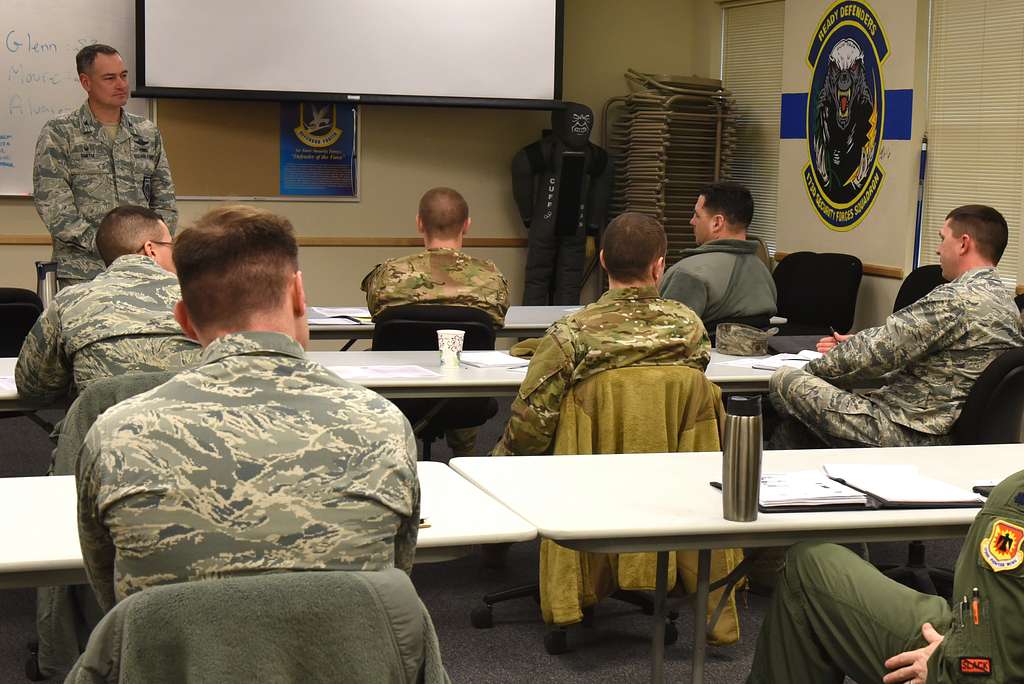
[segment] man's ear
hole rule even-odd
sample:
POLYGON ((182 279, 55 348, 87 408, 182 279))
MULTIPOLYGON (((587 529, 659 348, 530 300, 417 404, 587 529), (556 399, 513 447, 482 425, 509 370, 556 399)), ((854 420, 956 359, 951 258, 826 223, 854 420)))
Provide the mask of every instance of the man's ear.
POLYGON ((653 262, 651 270, 651 274, 656 285, 659 282, 665 271, 665 257, 662 256, 653 262))
POLYGON ((418 234, 425 235, 425 229, 420 215, 417 213, 415 220, 416 225, 418 234))
POLYGON ((604 250, 602 248, 599 252, 599 261, 602 268, 607 272, 607 268, 605 264, 604 250))
POLYGON ((472 221, 471 217, 467 217, 467 218, 461 229, 461 235, 464 236, 469 232, 471 225, 472 221))
POLYGON ((193 340, 199 340, 198 336, 189 316, 187 309, 184 304, 183 299, 176 302, 173 311, 174 317, 187 337, 193 340))
POLYGON ((307 310, 306 300, 301 271, 296 271, 291 289, 292 307, 293 313, 296 318, 305 318, 307 310))

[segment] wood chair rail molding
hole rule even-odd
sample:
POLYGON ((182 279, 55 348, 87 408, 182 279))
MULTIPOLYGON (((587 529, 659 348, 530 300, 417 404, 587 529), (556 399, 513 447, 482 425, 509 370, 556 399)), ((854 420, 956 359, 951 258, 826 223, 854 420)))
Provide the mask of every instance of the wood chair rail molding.
MULTIPOLYGON (((414 237, 368 237, 360 236, 342 237, 320 236, 298 236, 297 241, 300 247, 417 247, 422 246, 422 239, 414 237)), ((471 248, 495 247, 500 248, 526 248, 527 238, 513 238, 469 237, 464 240, 464 247, 471 248)), ((48 235, 28 234, 12 234, 8 235, 0 235, 0 245, 15 246, 51 245, 51 239, 48 235)))

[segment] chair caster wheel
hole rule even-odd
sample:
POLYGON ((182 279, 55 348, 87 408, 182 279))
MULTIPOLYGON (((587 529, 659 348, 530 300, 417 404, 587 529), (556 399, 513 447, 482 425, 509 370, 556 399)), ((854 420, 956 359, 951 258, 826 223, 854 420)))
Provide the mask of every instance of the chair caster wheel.
POLYGON ((674 622, 667 622, 665 626, 664 637, 664 644, 667 646, 673 645, 678 640, 679 632, 677 627, 674 622))
POLYGON ((43 676, 39 666, 37 654, 33 653, 25 660, 25 676, 31 681, 42 681, 47 678, 43 676))
POLYGON ((551 655, 559 655, 568 651, 567 632, 565 629, 554 629, 545 634, 544 639, 544 646, 547 653, 551 655))
POLYGON ((485 605, 472 608, 470 616, 472 627, 479 629, 488 629, 493 627, 493 615, 491 606, 485 605))

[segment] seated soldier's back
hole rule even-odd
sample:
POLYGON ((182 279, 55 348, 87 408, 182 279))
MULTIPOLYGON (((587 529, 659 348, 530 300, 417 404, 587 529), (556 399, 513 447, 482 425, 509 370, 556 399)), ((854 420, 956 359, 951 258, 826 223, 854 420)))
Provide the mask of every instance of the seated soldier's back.
MULTIPOLYGON (((414 545, 419 502, 415 442, 407 421, 391 403, 371 391, 342 380, 305 357, 299 344, 278 333, 241 333, 222 337, 207 346, 200 367, 181 373, 161 387, 117 405, 102 416, 87 437, 79 472, 82 495, 98 513, 116 548, 116 593, 119 598, 151 585, 224 576, 286 570, 372 570, 395 566, 400 526, 414 545)), ((411 566, 411 554, 400 563, 411 566)))
POLYGON ((434 248, 412 255, 388 260, 377 266, 363 281, 362 288, 367 293, 367 305, 374 318, 388 308, 412 304, 435 304, 470 307, 486 311, 498 326, 502 325, 508 306, 509 295, 507 282, 493 262, 473 257, 459 250, 447 248, 434 248))
POLYGON ((140 255, 122 256, 108 269, 89 282, 80 284, 59 292, 56 298, 63 352, 72 360, 75 384, 79 392, 93 380, 132 372, 147 372, 185 367, 198 360, 201 350, 197 342, 186 339, 173 314, 174 305, 181 299, 179 284, 175 275, 164 270, 151 259, 140 255))

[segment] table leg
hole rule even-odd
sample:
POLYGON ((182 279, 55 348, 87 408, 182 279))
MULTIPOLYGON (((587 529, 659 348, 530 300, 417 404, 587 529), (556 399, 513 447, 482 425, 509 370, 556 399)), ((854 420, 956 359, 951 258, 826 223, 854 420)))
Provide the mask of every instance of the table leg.
POLYGON ((707 639, 707 619, 706 615, 709 597, 711 551, 707 549, 700 549, 698 560, 697 587, 694 604, 694 640, 692 670, 692 684, 703 684, 705 657, 707 639))
POLYGON ((347 351, 354 345, 357 340, 354 338, 350 339, 346 342, 346 344, 338 351, 347 351))
POLYGON ((664 680, 664 640, 665 636, 667 581, 669 551, 661 551, 657 553, 654 617, 654 629, 652 645, 652 672, 651 679, 654 684, 662 684, 664 680))

